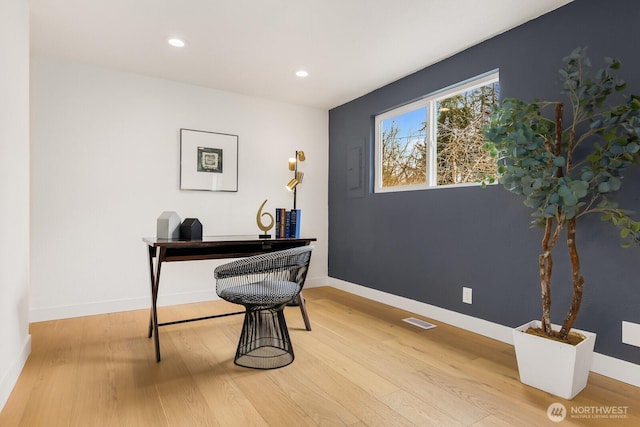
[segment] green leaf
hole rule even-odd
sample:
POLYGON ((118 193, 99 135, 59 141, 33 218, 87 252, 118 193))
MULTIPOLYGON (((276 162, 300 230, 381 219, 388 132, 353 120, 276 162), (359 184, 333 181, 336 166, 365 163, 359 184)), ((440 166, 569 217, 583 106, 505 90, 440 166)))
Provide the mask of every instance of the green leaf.
POLYGON ((570 191, 569 187, 563 185, 558 188, 558 192, 559 196, 563 198, 567 197, 572 194, 571 189, 570 191))
POLYGON ((557 210, 557 206, 555 205, 550 205, 546 207, 544 211, 544 216, 547 217, 552 217, 556 215, 557 210))
POLYGON ((560 167, 564 166, 566 162, 565 158, 561 156, 558 156, 554 158, 553 163, 554 166, 560 167))
POLYGON ((632 143, 627 144, 625 148, 628 154, 629 153, 633 154, 637 153, 640 149, 640 145, 634 142, 630 142, 632 143))
POLYGON ((594 174, 592 171, 588 170, 587 170, 583 172, 581 176, 581 180, 585 181, 589 181, 593 178, 594 174))
POLYGON ((619 178, 615 177, 613 177, 609 179, 609 184, 611 192, 612 191, 617 191, 621 188, 622 182, 619 178))
POLYGON ((575 181, 571 182, 570 187, 574 194, 579 198, 585 197, 587 195, 588 189, 588 182, 584 181, 575 181))
POLYGON ((532 185, 532 189, 534 190, 538 190, 541 188, 542 184, 542 182, 540 178, 536 178, 533 182, 532 185))
POLYGON ((601 193, 607 193, 611 191, 610 185, 606 182, 605 182, 598 184, 598 192, 601 193))
POLYGON ((565 206, 564 210, 567 219, 571 219, 571 218, 575 217, 575 216, 577 212, 575 208, 576 207, 570 206, 566 207, 565 206))
POLYGON ((578 204, 578 199, 575 195, 571 193, 563 197, 563 201, 565 206, 572 207, 578 204))
POLYGON ((612 214, 610 213, 605 213, 600 217, 601 221, 611 221, 612 219, 612 214))
POLYGON ((610 147, 609 152, 615 155, 618 155, 624 152, 624 148, 618 144, 615 144, 610 147))

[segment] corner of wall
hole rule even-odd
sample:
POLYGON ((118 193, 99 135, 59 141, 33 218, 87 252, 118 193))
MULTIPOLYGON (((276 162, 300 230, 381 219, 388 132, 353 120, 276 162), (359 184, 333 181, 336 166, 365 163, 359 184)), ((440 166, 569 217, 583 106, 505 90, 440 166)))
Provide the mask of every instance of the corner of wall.
POLYGON ((15 360, 2 379, 0 379, 0 411, 3 409, 10 396, 24 366, 31 352, 31 335, 27 335, 22 347, 15 360))

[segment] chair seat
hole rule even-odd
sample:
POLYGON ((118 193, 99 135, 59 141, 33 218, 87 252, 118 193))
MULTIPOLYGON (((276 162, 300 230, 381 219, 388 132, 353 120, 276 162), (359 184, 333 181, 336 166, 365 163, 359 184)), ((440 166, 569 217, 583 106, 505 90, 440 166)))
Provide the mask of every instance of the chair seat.
POLYGON ((232 286, 220 291, 219 296, 225 300, 230 302, 244 305, 269 306, 283 304, 294 298, 300 290, 299 286, 296 282, 272 280, 264 280, 262 281, 232 286))

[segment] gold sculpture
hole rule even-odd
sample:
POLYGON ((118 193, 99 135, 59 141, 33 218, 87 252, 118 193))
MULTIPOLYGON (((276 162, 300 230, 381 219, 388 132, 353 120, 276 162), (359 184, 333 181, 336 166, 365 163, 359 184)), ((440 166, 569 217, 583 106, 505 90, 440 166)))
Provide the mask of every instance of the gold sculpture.
POLYGON ((259 235, 260 238, 271 238, 271 234, 268 234, 269 230, 273 227, 275 222, 273 215, 267 212, 261 212, 267 202, 266 198, 260 206, 256 215, 256 221, 259 229, 263 231, 263 234, 259 235), (271 219, 267 225, 262 222, 262 216, 266 216, 271 219))

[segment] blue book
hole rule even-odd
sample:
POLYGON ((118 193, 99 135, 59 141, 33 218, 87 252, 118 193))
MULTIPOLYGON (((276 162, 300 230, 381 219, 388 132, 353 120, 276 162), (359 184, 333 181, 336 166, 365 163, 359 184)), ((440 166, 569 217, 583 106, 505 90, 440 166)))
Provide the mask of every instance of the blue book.
POLYGON ((293 209, 290 214, 290 230, 289 237, 294 238, 300 238, 300 222, 301 209, 293 209))
POLYGON ((291 222, 291 211, 286 211, 285 218, 285 228, 284 233, 282 237, 288 238, 289 236, 290 238, 291 222))

